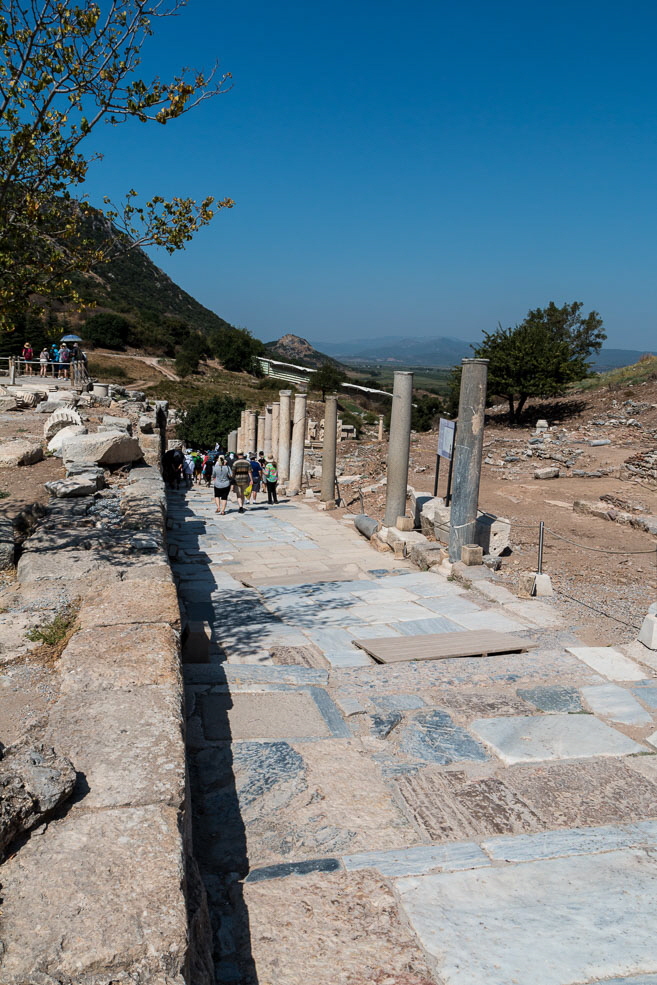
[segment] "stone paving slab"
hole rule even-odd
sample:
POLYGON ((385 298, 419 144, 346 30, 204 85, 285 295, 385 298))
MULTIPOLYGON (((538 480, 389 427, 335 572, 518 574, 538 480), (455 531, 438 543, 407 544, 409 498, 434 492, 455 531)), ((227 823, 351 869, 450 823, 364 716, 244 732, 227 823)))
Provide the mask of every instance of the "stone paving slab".
POLYGON ((439 976, 448 985, 509 985, 514 982, 541 985, 575 985, 597 979, 657 972, 652 912, 657 904, 657 859, 642 850, 627 850, 599 855, 531 862, 522 865, 399 879, 395 885, 405 911, 426 950, 436 959, 439 976))
POLYGON ((425 845, 404 849, 381 852, 368 852, 344 856, 342 861, 346 869, 350 871, 361 869, 376 869, 381 875, 392 878, 428 873, 434 870, 449 871, 477 868, 490 865, 490 859, 478 845, 471 841, 444 845, 425 845))
POLYGON ((646 748, 589 715, 554 715, 550 716, 522 716, 475 720, 470 726, 471 730, 492 748, 502 761, 508 764, 560 759, 575 759, 602 756, 618 756, 645 752, 646 748))
POLYGON ((637 681, 645 678, 645 673, 640 667, 617 650, 610 647, 574 647, 570 646, 566 648, 576 657, 609 679, 616 681, 637 681))
POLYGON ((510 862, 530 862, 539 860, 585 854, 594 854, 622 849, 642 847, 653 848, 657 842, 657 821, 647 821, 633 824, 602 826, 587 828, 574 828, 558 831, 546 831, 539 834, 531 834, 508 838, 502 837, 490 839, 482 842, 483 847, 492 860, 510 862))
POLYGON ((595 714, 619 723, 640 725, 652 722, 653 718, 627 690, 615 684, 605 684, 583 687, 582 692, 583 698, 595 714))
POLYGON ((287 879, 244 884, 244 899, 249 912, 251 947, 260 985, 306 985, 391 985, 434 985, 435 979, 413 932, 399 916, 394 895, 388 883, 374 873, 365 871, 349 873, 341 872, 293 877, 287 879), (294 941, 291 945, 291 927, 294 941))

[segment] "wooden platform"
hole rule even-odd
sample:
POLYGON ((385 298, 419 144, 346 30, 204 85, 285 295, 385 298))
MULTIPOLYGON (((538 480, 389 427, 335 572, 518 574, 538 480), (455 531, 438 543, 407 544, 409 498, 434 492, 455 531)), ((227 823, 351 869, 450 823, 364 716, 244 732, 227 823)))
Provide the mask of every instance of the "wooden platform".
POLYGON ((482 657, 495 654, 519 652, 525 651, 536 645, 530 640, 523 639, 506 633, 482 630, 420 635, 411 637, 400 636, 368 639, 353 639, 352 643, 367 652, 375 661, 386 664, 391 663, 424 660, 436 660, 463 657, 482 657))

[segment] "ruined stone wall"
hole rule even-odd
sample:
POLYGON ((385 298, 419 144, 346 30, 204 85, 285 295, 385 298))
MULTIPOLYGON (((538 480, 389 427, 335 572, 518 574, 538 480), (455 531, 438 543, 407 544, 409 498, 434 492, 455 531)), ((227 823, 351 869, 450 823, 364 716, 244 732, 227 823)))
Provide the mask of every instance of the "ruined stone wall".
POLYGON ((58 694, 45 714, 32 724, 28 739, 70 759, 77 773, 73 794, 46 821, 12 844, 1 870, 3 908, 0 935, 0 981, 5 985, 163 985, 204 984, 212 981, 206 901, 191 852, 185 761, 179 645, 180 616, 176 591, 166 554, 166 503, 163 483, 157 467, 134 467, 122 481, 83 499, 52 499, 43 522, 25 542, 17 569, 20 596, 51 611, 59 605, 79 604, 77 628, 58 660, 58 694))

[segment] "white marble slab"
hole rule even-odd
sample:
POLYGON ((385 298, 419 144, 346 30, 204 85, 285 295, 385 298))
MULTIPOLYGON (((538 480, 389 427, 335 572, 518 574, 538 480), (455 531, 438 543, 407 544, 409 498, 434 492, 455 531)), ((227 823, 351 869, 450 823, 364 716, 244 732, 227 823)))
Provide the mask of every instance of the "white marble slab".
POLYGON ((453 620, 469 630, 484 630, 504 632, 518 632, 527 630, 526 626, 508 617, 493 609, 478 612, 464 613, 456 612, 450 616, 453 620))
POLYGON ((410 848, 386 851, 360 853, 343 857, 344 866, 348 871, 366 868, 375 868, 384 876, 395 878, 411 875, 418 875, 437 869, 448 871, 475 868, 490 865, 490 861, 478 845, 470 842, 461 842, 443 845, 423 845, 410 848))
POLYGON ((652 717, 628 691, 616 684, 601 684, 603 685, 586 686, 581 689, 582 696, 594 713, 601 716, 623 724, 644 724, 652 722, 652 717))
POLYGON ((618 651, 610 647, 565 647, 569 652, 599 673, 612 680, 623 681, 634 681, 644 679, 646 674, 638 665, 618 651))
POLYGON ((657 821, 645 821, 632 824, 556 830, 511 836, 502 836, 491 838, 482 842, 482 846, 492 859, 498 861, 524 862, 570 855, 589 854, 642 846, 657 846, 657 821))
POLYGON ((502 717, 476 720, 470 724, 469 729, 490 746, 503 762, 509 764, 553 760, 588 758, 598 756, 616 756, 646 752, 646 748, 590 715, 557 715, 502 717))
POLYGON ((436 959, 439 980, 448 985, 571 985, 657 972, 657 953, 654 930, 654 913, 657 906, 657 859, 643 849, 596 854, 400 879, 395 884, 402 906, 426 950, 436 959))

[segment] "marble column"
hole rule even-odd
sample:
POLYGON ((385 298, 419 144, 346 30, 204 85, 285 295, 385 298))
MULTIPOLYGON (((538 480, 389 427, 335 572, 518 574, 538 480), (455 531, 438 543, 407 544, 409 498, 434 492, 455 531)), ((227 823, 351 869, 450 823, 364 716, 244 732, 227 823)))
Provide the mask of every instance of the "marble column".
POLYGON ((391 421, 390 426, 387 468, 386 505, 384 525, 388 527, 395 526, 397 518, 405 515, 408 478, 413 384, 413 372, 395 371, 394 378, 391 421))
POLYGON ((238 430, 233 430, 228 434, 227 445, 227 451, 230 452, 237 453, 238 430))
POLYGON ((257 433, 255 450, 257 455, 264 450, 265 440, 265 425, 266 419, 264 413, 257 416, 257 433))
POLYGON ((256 447, 257 431, 257 412, 253 410, 249 410, 247 413, 247 420, 246 443, 248 446, 244 450, 247 455, 252 451, 257 451, 256 447))
POLYGON ((273 411, 272 405, 267 405, 265 409, 265 420, 264 443, 263 450, 266 457, 272 454, 272 430, 273 424, 272 409, 273 411))
POLYGON ((483 446, 485 409, 487 385, 488 359, 467 358, 462 360, 462 372, 456 433, 453 451, 454 459, 449 538, 449 561, 460 561, 462 546, 475 543, 475 536, 483 446))
POLYGON ((272 444, 271 453, 275 461, 278 462, 279 444, 279 429, 280 425, 279 421, 280 415, 280 406, 279 402, 274 402, 272 405, 272 444))
POLYGON ((279 421, 278 475, 280 481, 285 482, 289 479, 290 457, 290 406, 291 390, 283 390, 278 392, 280 398, 279 421))
POLYGON ((384 440, 384 415, 380 414, 378 422, 378 441, 381 442, 384 440))
POLYGON ((295 397, 294 406, 292 440, 290 458, 290 472, 287 490, 289 495, 295 495, 301 492, 303 476, 304 450, 306 434, 306 408, 307 394, 298 392, 295 397))
POLYGON ((335 498, 336 453, 337 441, 337 408, 338 394, 327 394, 325 403, 324 418, 321 489, 320 498, 322 502, 335 503, 335 498))

